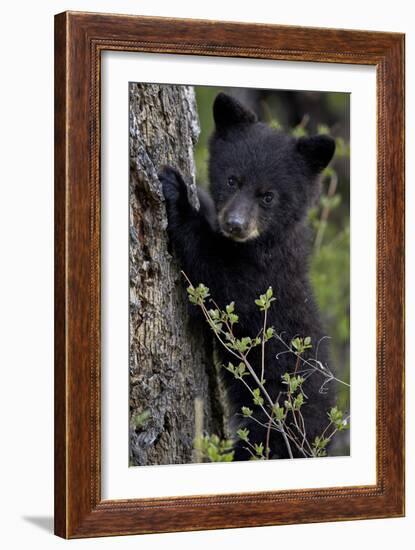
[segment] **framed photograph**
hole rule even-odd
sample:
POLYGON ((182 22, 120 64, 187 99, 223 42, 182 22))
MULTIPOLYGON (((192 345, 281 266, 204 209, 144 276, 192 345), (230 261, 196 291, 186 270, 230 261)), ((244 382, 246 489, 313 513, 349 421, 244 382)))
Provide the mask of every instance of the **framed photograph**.
POLYGON ((68 538, 393 517, 404 514, 404 34, 67 12, 55 19, 55 533, 68 538))

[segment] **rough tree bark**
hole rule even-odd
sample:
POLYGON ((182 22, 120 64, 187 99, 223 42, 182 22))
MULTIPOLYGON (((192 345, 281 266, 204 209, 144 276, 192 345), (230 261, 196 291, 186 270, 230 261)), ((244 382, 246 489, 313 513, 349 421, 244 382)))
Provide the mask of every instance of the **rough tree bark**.
POLYGON ((217 396, 216 382, 210 345, 202 336, 189 329, 186 297, 179 267, 168 251, 167 222, 163 196, 157 174, 162 164, 170 164, 178 168, 187 178, 191 198, 197 206, 197 200, 194 176, 193 146, 199 134, 199 125, 193 88, 189 87, 130 83, 130 90, 130 366, 130 465, 187 463, 192 461, 193 439, 195 435, 195 403, 199 397, 203 399, 203 428, 210 433, 221 434, 223 429, 222 415, 217 396))

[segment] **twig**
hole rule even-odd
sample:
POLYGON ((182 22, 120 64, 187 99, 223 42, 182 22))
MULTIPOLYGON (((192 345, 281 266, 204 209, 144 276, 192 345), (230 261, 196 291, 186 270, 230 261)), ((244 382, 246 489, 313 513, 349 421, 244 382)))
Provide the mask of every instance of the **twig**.
MULTIPOLYGON (((331 209, 328 203, 326 203, 322 210, 319 224, 314 244, 314 248, 317 252, 320 250, 326 228, 327 222, 331 209)), ((337 187, 338 182, 338 178, 336 172, 333 173, 330 179, 329 187, 327 193, 327 198, 331 198, 335 195, 337 187)))
MULTIPOLYGON (((324 376, 329 379, 325 383, 331 382, 329 381, 334 380, 348 387, 351 385, 343 381, 334 376, 328 368, 323 366, 321 362, 315 359, 311 358, 307 360, 295 351, 282 339, 280 335, 276 334, 275 337, 285 346, 288 351, 292 353, 299 358, 302 363, 310 367, 316 372, 318 372, 324 376), (319 368, 310 362, 313 361, 321 367, 319 368)), ((277 358, 279 354, 278 353, 277 358)))
POLYGON ((262 336, 262 347, 261 368, 261 382, 265 381, 264 380, 265 360, 265 343, 266 333, 267 313, 267 309, 265 309, 264 312, 264 318, 262 336))

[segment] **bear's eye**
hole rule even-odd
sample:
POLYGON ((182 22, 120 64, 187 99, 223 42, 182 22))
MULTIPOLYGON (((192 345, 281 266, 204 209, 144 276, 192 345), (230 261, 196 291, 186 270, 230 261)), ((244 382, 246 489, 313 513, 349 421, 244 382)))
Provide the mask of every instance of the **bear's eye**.
POLYGON ((238 181, 236 177, 234 176, 229 176, 228 179, 228 183, 229 187, 234 188, 238 185, 238 181))
POLYGON ((266 204, 271 204, 274 198, 274 193, 270 192, 266 192, 262 197, 262 201, 266 204))

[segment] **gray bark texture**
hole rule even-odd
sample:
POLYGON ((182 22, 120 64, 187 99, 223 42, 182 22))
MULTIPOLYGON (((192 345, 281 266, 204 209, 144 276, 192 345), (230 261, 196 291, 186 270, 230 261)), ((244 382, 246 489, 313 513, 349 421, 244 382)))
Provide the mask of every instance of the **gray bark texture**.
POLYGON ((195 168, 193 158, 193 147, 200 132, 193 87, 131 83, 129 88, 130 100, 129 124, 130 140, 130 411, 130 465, 142 465, 188 463, 194 461, 193 442, 195 435, 195 423, 209 433, 223 434, 223 422, 210 343, 201 335, 189 330, 186 292, 179 266, 168 250, 167 220, 163 196, 157 173, 163 164, 169 164, 179 169, 188 181, 190 199, 197 205, 196 187, 194 181, 195 168))

